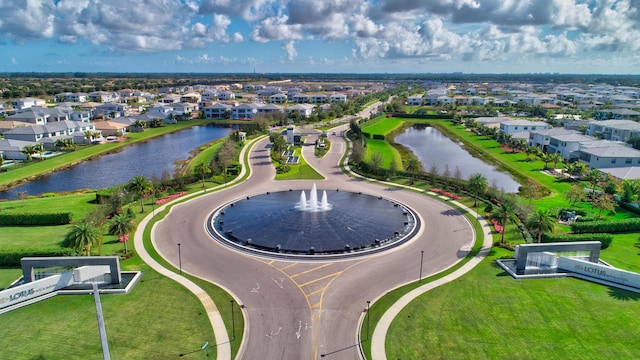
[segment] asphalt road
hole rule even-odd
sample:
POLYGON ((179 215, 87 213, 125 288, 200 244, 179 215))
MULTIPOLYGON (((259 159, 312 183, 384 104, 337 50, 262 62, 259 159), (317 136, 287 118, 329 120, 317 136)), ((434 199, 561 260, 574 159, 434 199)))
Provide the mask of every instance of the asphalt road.
MULTIPOLYGON (((411 192, 351 178, 343 174, 337 165, 346 146, 342 139, 330 132, 331 150, 323 159, 313 157, 314 136, 309 136, 303 150, 306 161, 324 175, 326 180, 274 181, 275 171, 269 159, 269 144, 267 139, 257 143, 250 153, 251 175, 248 180, 228 189, 199 197, 173 208, 167 217, 156 225, 153 234, 154 241, 160 254, 173 264, 179 264, 177 243, 181 243, 182 270, 213 282, 229 290, 242 306, 246 321, 246 332, 239 359, 283 359, 300 360, 325 358, 330 359, 359 359, 358 334, 359 321, 366 310, 368 301, 372 301, 398 286, 418 279, 420 275, 421 252, 425 252, 422 265, 424 277, 449 267, 467 255, 473 241, 473 230, 466 218, 445 203, 411 192), (391 198, 408 206, 420 215, 423 227, 416 237, 402 245, 388 251, 363 257, 332 261, 295 261, 249 255, 233 250, 214 241, 206 232, 205 223, 209 215, 222 204, 251 195, 277 191, 310 189, 314 181, 319 189, 359 191, 373 195, 391 198)), ((225 307, 230 305, 217 304, 221 312, 225 307)))

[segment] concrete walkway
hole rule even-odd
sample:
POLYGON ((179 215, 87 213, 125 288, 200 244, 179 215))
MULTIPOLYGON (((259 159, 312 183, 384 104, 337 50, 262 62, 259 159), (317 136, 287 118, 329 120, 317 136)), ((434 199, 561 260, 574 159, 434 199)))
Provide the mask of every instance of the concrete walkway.
MULTIPOLYGON (((229 337, 223 319, 214 302, 208 294, 196 284, 182 275, 178 274, 171 270, 167 269, 151 257, 144 247, 143 240, 143 233, 156 212, 161 212, 174 203, 179 201, 183 201, 185 197, 182 197, 163 205, 154 210, 154 213, 147 215, 140 223, 134 236, 134 246, 135 250, 142 260, 155 271, 179 283, 193 293, 197 297, 204 307, 212 327, 215 339, 215 345, 217 353, 216 359, 221 360, 231 360, 231 350, 229 337)), ((248 165, 245 161, 245 154, 263 137, 259 137, 243 148, 240 154, 240 158, 244 165, 238 177, 227 185, 220 185, 211 189, 214 190, 225 187, 232 186, 240 182, 243 177, 247 172, 248 165)), ((186 197, 195 197, 205 192, 203 191, 188 195, 186 197)), ((152 238, 154 229, 151 230, 152 238)))

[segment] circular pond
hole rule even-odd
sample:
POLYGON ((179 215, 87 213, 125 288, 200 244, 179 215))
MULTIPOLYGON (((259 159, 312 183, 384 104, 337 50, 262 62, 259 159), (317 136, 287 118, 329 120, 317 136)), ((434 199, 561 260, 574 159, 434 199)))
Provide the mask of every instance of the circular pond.
POLYGON ((270 193, 239 199, 220 208, 209 217, 208 228, 213 237, 225 243, 248 251, 291 256, 318 257, 330 255, 351 255, 383 250, 399 244, 410 238, 417 230, 419 226, 417 218, 410 209, 392 200, 365 194, 333 190, 316 191, 315 185, 311 191, 295 190, 270 193))

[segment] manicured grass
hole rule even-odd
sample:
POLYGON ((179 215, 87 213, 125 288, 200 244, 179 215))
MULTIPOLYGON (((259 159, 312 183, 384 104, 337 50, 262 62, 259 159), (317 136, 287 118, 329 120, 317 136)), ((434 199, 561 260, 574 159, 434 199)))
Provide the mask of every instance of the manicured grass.
POLYGON ((0 267, 0 289, 3 289, 22 276, 22 272, 20 268, 14 268, 0 267))
POLYGON ((63 226, 22 227, 0 227, 0 250, 21 249, 60 248, 65 235, 69 230, 71 225, 63 226))
POLYGON ((400 153, 386 141, 382 140, 368 140, 367 142, 365 162, 370 163, 372 154, 377 152, 382 155, 383 161, 381 167, 385 168, 389 168, 391 163, 392 159, 394 159, 399 169, 403 168, 402 167, 402 158, 400 153))
POLYGON ((96 196, 94 192, 89 192, 85 193, 80 193, 61 196, 49 197, 31 198, 22 200, 0 201, 0 212, 5 213, 43 213, 66 212, 73 212, 73 221, 79 221, 89 212, 94 209, 96 196))
MULTIPOLYGON (((300 179, 309 180, 321 180, 325 178, 308 164, 301 154, 299 147, 295 151, 295 155, 299 156, 299 161, 300 161, 298 165, 290 165, 290 172, 280 174, 276 174, 275 180, 296 180, 300 179)), ((274 162, 274 165, 277 166, 277 163, 274 162)))
POLYGON ((362 130, 363 132, 368 133, 372 135, 374 134, 385 135, 391 132, 395 129, 399 127, 405 122, 404 119, 394 118, 387 118, 377 122, 369 126, 365 126, 362 130))
POLYGON ((640 308, 640 295, 576 279, 556 279, 514 280, 494 264, 493 259, 512 254, 502 249, 494 249, 492 256, 484 261, 469 274, 451 283, 430 291, 415 300, 399 314, 392 324, 386 341, 388 359, 498 359, 515 358, 520 359, 561 358, 582 359, 591 358, 616 359, 634 359, 640 357, 640 347, 636 346, 638 331, 636 319, 640 308))
MULTIPOLYGON (((205 341, 213 341, 213 335, 206 313, 195 296, 187 292, 177 283, 156 273, 145 265, 140 266, 144 274, 141 280, 129 294, 102 295, 101 299, 111 357, 115 359, 161 359, 178 358, 179 354, 199 350, 205 341)), ((10 327, 11 331, 4 331, 0 339, 0 359, 102 359, 100 339, 97 326, 94 300, 91 295, 56 296, 56 297, 1 315, 2 325, 10 327)), ((192 356, 203 356, 201 352, 192 356)))

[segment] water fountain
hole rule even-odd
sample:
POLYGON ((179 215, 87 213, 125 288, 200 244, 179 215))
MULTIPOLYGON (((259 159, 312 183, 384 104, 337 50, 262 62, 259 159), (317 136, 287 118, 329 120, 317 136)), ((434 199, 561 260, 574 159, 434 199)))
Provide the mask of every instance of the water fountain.
POLYGON ((318 201, 316 184, 314 183, 310 191, 309 199, 308 201, 304 189, 301 193, 299 202, 295 205, 296 210, 312 212, 327 211, 332 209, 332 205, 328 203, 326 190, 323 191, 321 200, 319 203, 318 201))

